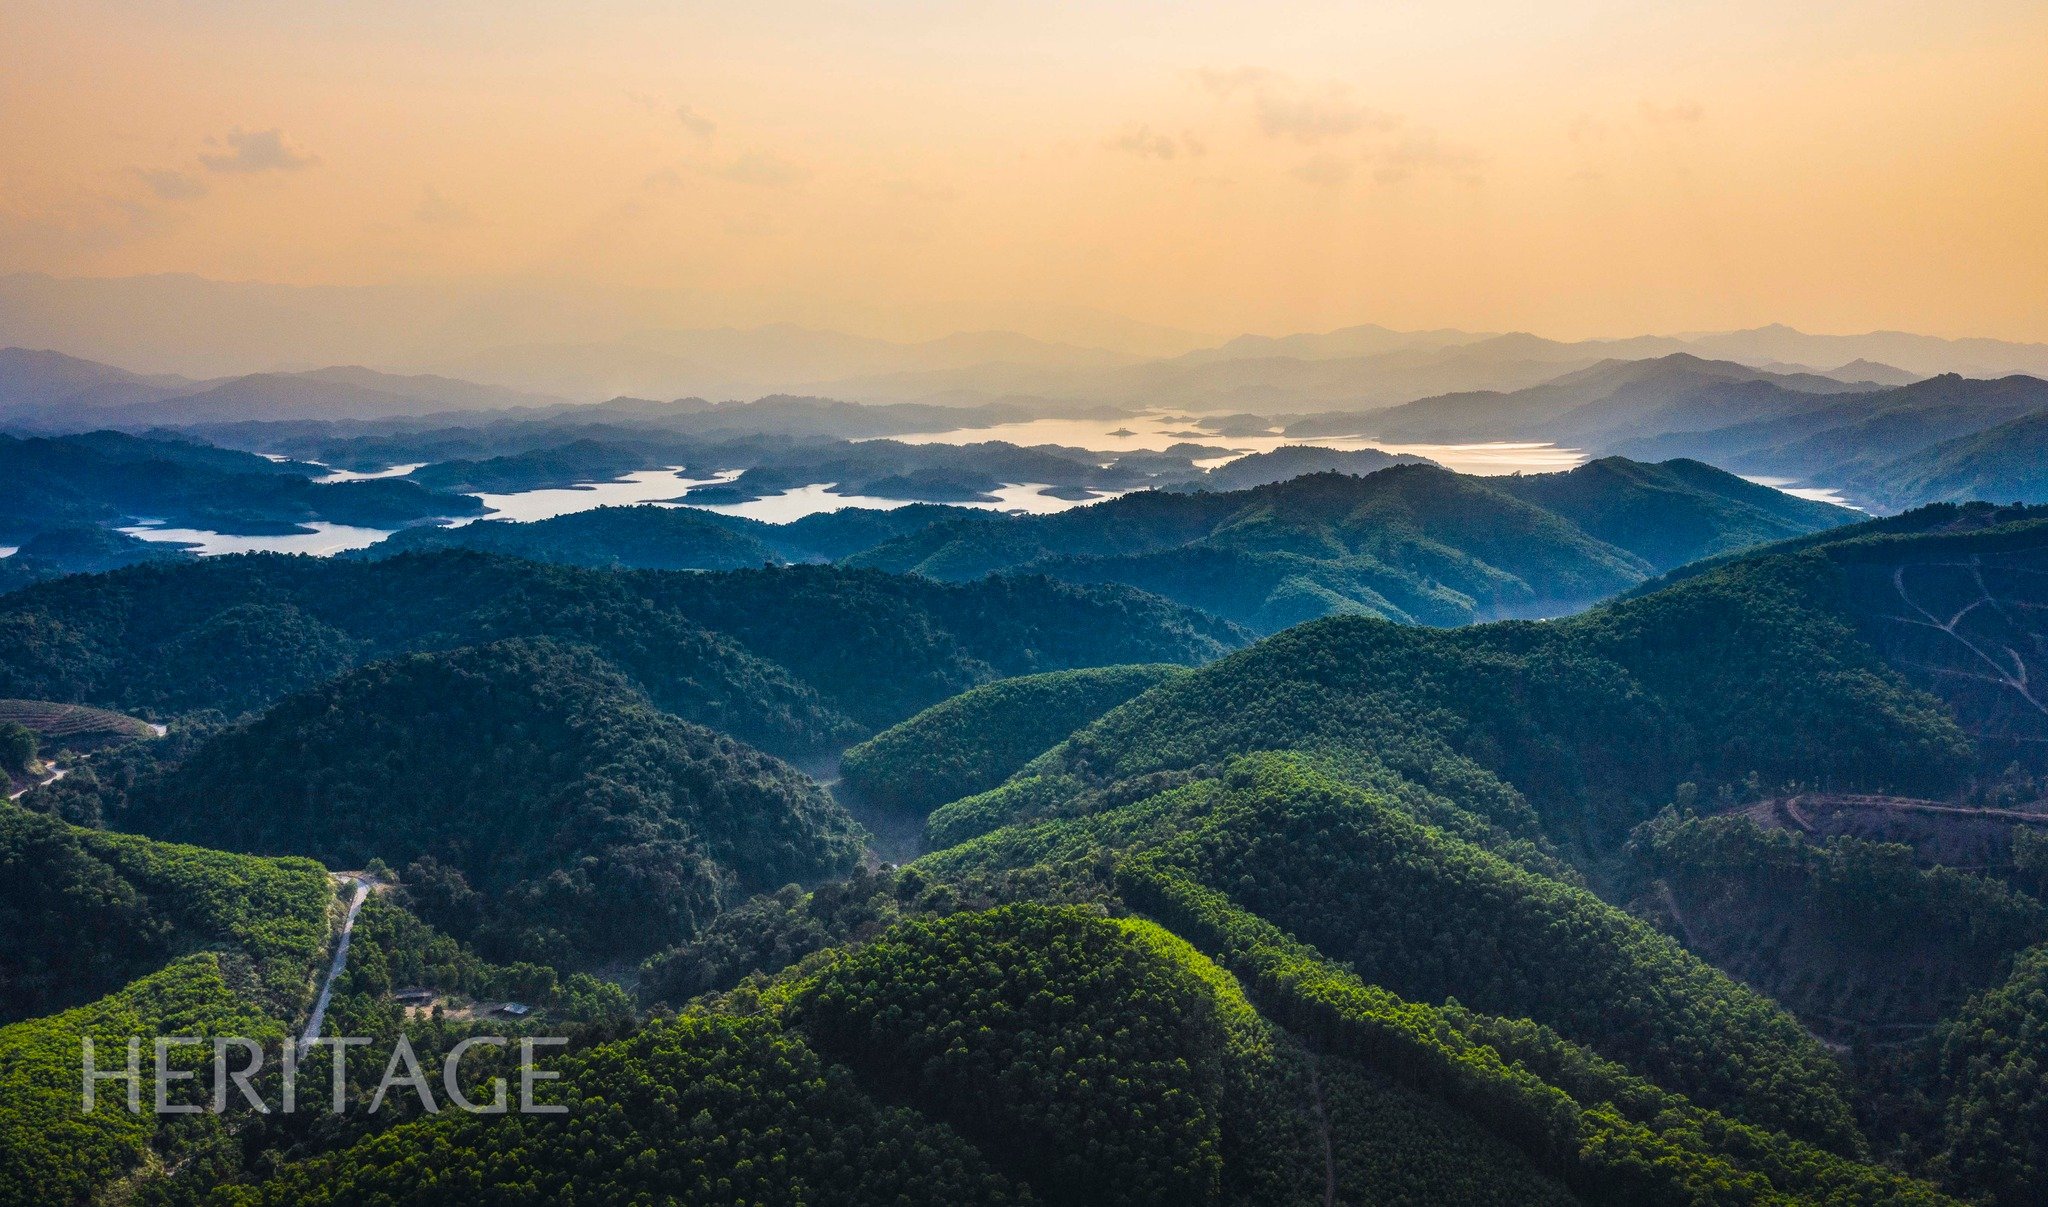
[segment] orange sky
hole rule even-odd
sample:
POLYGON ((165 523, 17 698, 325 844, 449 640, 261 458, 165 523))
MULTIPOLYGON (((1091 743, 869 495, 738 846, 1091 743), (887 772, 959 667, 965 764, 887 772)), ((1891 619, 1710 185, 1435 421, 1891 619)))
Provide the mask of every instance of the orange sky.
POLYGON ((2048 5, 2036 0, 1723 0, 1028 3, 466 3, 11 0, 0 8, 0 269, 101 276, 164 271, 297 283, 533 279, 680 292, 699 324, 792 320, 888 335, 922 334, 1084 308, 1202 333, 1287 332, 1356 323, 1531 330, 1563 338, 1788 322, 1814 331, 1907 330, 2048 340, 2048 5))

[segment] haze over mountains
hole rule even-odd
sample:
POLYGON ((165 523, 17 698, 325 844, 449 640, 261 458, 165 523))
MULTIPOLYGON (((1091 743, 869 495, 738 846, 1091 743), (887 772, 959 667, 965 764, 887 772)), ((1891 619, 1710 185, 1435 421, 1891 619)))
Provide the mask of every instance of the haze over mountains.
MULTIPOLYGON (((1641 359, 1681 352, 1763 368, 1799 370, 1889 385, 1948 371, 1979 377, 2048 372, 2048 345, 1877 332, 1861 335, 1811 335, 1780 325, 1742 331, 1563 342, 1527 335, 1441 330, 1404 333, 1369 325, 1320 334, 1223 338, 1184 334, 1169 352, 1157 338, 1124 338, 1106 347, 1055 332, 968 332, 917 341, 885 340, 785 324, 751 329, 651 328, 644 310, 587 296, 506 290, 484 295, 421 287, 301 288, 172 276, 86 280, 18 274, 0 277, 0 342, 204 381, 253 372, 297 372, 329 365, 366 365, 398 376, 446 375, 521 393, 590 402, 617 396, 737 398, 808 392, 857 401, 986 401, 1012 395, 1146 407, 1288 411, 1384 406, 1454 391, 1521 389, 1608 359, 1641 359)), ((360 378, 334 382, 409 397, 435 396, 439 409, 517 405, 518 399, 444 384, 360 378)), ((354 406, 378 414, 376 400, 364 397, 354 406)), ((112 384, 185 386, 145 380, 112 384)))
POLYGON ((2048 993, 2048 706, 2042 699, 2044 508, 2048 390, 2040 377, 1915 373, 1869 358, 1813 366, 1760 336, 1756 363, 1659 337, 1588 345, 1360 328, 1145 359, 997 336, 890 345, 779 328, 483 352, 525 374, 748 361, 769 372, 846 371, 835 393, 588 399, 429 373, 337 366, 199 380, 145 375, 54 351, 0 351, 0 540, 0 688, 6 783, 23 801, 0 812, 0 1203, 107 1198, 131 1186, 176 1203, 630 1200, 1204 1204, 2033 1204, 2048 1185, 2048 993), (79 1041, 176 1030, 280 1036, 301 1025, 325 960, 330 1024, 443 1069, 456 1041, 487 1029, 572 1036, 557 1087, 571 1114, 510 1127, 410 1103, 320 1126, 209 1113, 188 1126, 72 1109, 79 1041), (166 524, 202 537, 289 540, 351 525, 348 553, 214 557, 139 538, 166 524), (1829 485, 1885 519, 1739 476, 1829 485), (88 707, 118 736, 84 751, 63 728, 88 707), (1518 473, 1457 473, 1477 449, 1531 457, 1518 473), (367 893, 343 957, 338 893, 367 893), (805 508, 776 523, 731 510, 792 499, 805 508))

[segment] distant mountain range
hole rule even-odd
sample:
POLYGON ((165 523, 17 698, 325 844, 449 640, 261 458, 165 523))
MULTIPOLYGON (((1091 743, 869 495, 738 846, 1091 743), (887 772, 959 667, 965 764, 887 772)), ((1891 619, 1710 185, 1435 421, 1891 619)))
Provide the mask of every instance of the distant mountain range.
POLYGON ((1359 613, 1432 625, 1567 613, 1694 559, 1850 523, 1856 513, 1762 487, 1693 461, 1650 465, 1610 457, 1565 473, 1493 478, 1465 476, 1428 464, 1401 464, 1356 476, 1326 470, 1248 488, 1143 492, 1055 515, 1026 516, 939 506, 818 514, 781 526, 692 508, 608 507, 531 523, 485 522, 452 528, 414 527, 347 557, 372 561, 436 549, 460 548, 589 567, 723 571, 779 562, 834 561, 956 583, 1021 572, 1082 584, 1121 584, 1153 593, 1263 633, 1326 614, 1359 613))
MULTIPOLYGON (((1682 352, 1775 372, 1803 372, 1892 386, 1950 371, 1968 376, 2048 375, 2048 344, 1934 337, 1898 332, 1816 336, 1780 324, 1740 331, 1561 342, 1528 334, 1440 329, 1406 332, 1375 325, 1282 336, 1244 335, 1225 340, 1105 321, 1100 348, 1062 322, 1032 332, 972 330, 926 340, 889 340, 784 323, 748 328, 700 328, 662 320, 686 312, 646 301, 508 285, 495 291, 421 286, 292 287, 175 276, 80 280, 16 273, 0 277, 0 345, 55 349, 81 358, 175 372, 199 381, 333 364, 364 364, 397 376, 444 375, 510 392, 588 402, 613 396, 747 398, 776 393, 817 394, 854 401, 982 402, 1007 398, 1204 410, 1299 411, 1383 407, 1455 391, 1522 389, 1609 359, 1644 359, 1682 352)), ((403 397, 431 397, 438 411, 519 404, 447 384, 356 376, 329 379, 403 397)))
POLYGON ((264 420, 397 418, 437 412, 483 411, 564 405, 565 400, 433 375, 394 375, 356 366, 336 366, 296 373, 263 373, 200 381, 175 375, 145 375, 47 350, 0 348, 0 424, 31 429, 71 431, 101 427, 122 428, 264 420))

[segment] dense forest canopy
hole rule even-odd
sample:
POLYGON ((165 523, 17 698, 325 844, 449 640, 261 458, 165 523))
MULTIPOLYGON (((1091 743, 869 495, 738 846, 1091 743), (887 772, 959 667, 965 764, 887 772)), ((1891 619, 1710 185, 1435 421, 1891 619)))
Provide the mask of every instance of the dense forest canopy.
POLYGON ((814 783, 779 761, 708 730, 660 712, 594 653, 545 641, 511 641, 372 664, 276 705, 255 722, 221 733, 167 772, 138 784, 112 814, 112 824, 161 836, 257 853, 309 855, 333 867, 362 867, 374 859, 404 870, 428 918, 487 953, 578 966, 687 939, 721 909, 754 893, 847 872, 861 849, 859 829, 814 783))
MULTIPOLYGON (((563 566, 460 550, 332 562, 262 556, 134 568, 30 587, 0 605, 0 690, 45 717, 75 698, 150 710, 170 733, 95 750, 6 815, 5 1069, 23 1091, 0 1105, 0 1188, 55 1187, 74 1200, 132 1185, 162 1203, 689 1201, 931 1202, 1648 1204, 2033 1202, 2042 1187, 2040 953, 2048 947, 2048 826, 2028 812, 2045 784, 2027 757, 2043 543, 2032 514, 1956 507, 1815 533, 1729 556, 1712 539, 1755 520, 1734 488, 1706 508, 1688 467, 1599 464, 1478 494, 1429 466, 1297 481, 1272 498, 1327 499, 1445 549, 1552 534, 1627 585, 1692 549, 1718 556, 1628 596, 1561 619, 1436 628, 1331 614, 1259 641, 1217 617, 1128 588, 978 572, 958 582, 817 564, 703 573, 563 566), (490 995, 529 1003, 572 1041, 555 1088, 569 1116, 426 1115, 415 1106, 316 1123, 231 1116, 171 1127, 66 1118, 70 1044, 105 1027, 284 1030, 300 1022, 341 911, 325 867, 376 874, 329 1017, 388 1049, 402 1034, 437 1069, 490 995), (923 820, 926 854, 899 868, 878 858, 839 800, 923 820), (1620 544, 1669 493, 1709 523, 1664 525, 1659 546, 1620 544), (848 744, 832 791, 767 752, 803 755, 821 777, 848 744)), ((1307 529, 1284 506, 1195 529, 1204 559, 1285 557, 1307 529)), ((848 516, 809 539, 890 544, 1022 527, 940 514, 899 530, 848 516)))
POLYGON ((235 716, 379 657, 524 636, 553 638, 593 647, 668 710, 779 754, 837 747, 974 685, 1008 674, 1134 662, 1200 663, 1242 643, 1248 635, 1222 621, 1126 588, 1073 586, 1027 577, 956 585, 818 566, 715 576, 651 572, 619 574, 452 551, 365 563, 253 554, 66 579, 0 598, 0 694, 171 714, 209 708, 235 716), (821 643, 808 634, 841 634, 821 643))

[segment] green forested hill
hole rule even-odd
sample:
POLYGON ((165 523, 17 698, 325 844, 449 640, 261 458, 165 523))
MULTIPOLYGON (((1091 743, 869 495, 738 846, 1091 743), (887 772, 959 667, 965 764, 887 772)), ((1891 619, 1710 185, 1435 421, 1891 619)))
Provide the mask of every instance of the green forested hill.
POLYGON ((1468 477, 1430 466, 1398 466, 1361 478, 1326 473, 1227 494, 1139 494, 1059 515, 933 526, 854 555, 851 563, 956 580, 1021 567, 1080 582, 1127 582, 1267 632, 1332 612, 1355 611, 1435 625, 1572 611, 1695 557, 1845 523, 1854 513, 1785 496, 1694 462, 1648 465, 1612 458, 1570 473, 1498 479, 1468 477))
POLYGON ((1841 526, 1853 518, 1842 509, 1748 482, 1696 460, 1678 459, 1652 464, 1607 456, 1563 473, 1508 476, 1493 483, 1504 491, 1564 516, 1592 535, 1628 551, 1659 568, 1668 568, 1727 552, 1841 526))
MULTIPOLYGON (((315 959, 328 938, 332 889, 325 870, 306 859, 261 859, 83 829, 0 803, 0 1147, 0 1202, 9 1206, 87 1201, 107 1184, 159 1156, 219 1130, 219 1118, 131 1114, 115 1105, 87 1115, 80 1110, 81 1037, 91 1037, 109 1066, 123 1067, 129 1036, 147 1037, 237 1035, 273 1041, 310 1000, 315 959)), ((103 1090, 117 1104, 125 1090, 115 1082, 103 1090)), ((195 1064, 198 1052, 179 1052, 179 1067, 195 1064)))
POLYGON ((1679 782, 1734 785, 1750 776, 1929 794, 1957 784, 1971 765, 1968 740, 1935 699, 1910 688, 1829 604, 1837 582, 1823 561, 1793 558, 1741 563, 1662 592, 1547 624, 1507 623, 1442 632, 1347 616, 1298 627, 1144 696, 1079 733, 994 794, 948 806, 933 816, 936 839, 961 838, 1080 785, 1208 766, 1238 754, 1273 749, 1337 750, 1376 763, 1425 788, 1470 800, 1520 794, 1559 841, 1609 847, 1666 802, 1679 782))
POLYGON ((886 1204, 1018 1204, 1035 1200, 989 1168, 987 1161, 944 1126, 877 1101, 802 1043, 765 1020, 692 1018, 657 1024, 638 1036, 561 1063, 564 1089, 546 1100, 569 1107, 569 1117, 451 1115, 401 1126, 340 1152, 294 1164, 257 1187, 230 1187, 209 1200, 221 1204, 297 1207, 365 1202, 536 1207, 567 1202, 804 1203, 853 1207, 886 1204))
POLYGON ((394 526, 428 517, 474 515, 484 510, 481 500, 395 480, 316 483, 312 466, 273 463, 258 455, 179 440, 142 438, 109 430, 53 437, 18 438, 0 434, 0 476, 10 487, 0 498, 0 537, 14 543, 52 528, 154 518, 178 527, 199 527, 231 532, 293 531, 307 521, 394 526))
POLYGON ((1137 863, 1117 879, 1122 891, 1188 935, 1097 907, 1027 905, 920 914, 875 936, 571 1061, 560 1095, 567 1117, 443 1117, 402 1126, 335 1152, 298 1161, 257 1185, 222 1188, 210 1202, 504 1202, 786 1199, 847 1204, 1024 1201, 1123 1204, 1565 1204, 1831 1202, 1944 1203, 1930 1187, 1688 1103, 1536 1025, 1406 1000, 1365 983, 1163 865, 1137 863))
POLYGON ((1029 761, 1083 725, 1143 691, 1186 673, 1186 668, 1159 664, 1078 669, 1005 679, 970 690, 922 712, 845 751, 840 767, 846 783, 866 800, 923 814, 949 801, 994 788, 1029 761))
POLYGON ((1452 837, 1416 818, 1392 796, 1351 786, 1297 756, 1268 755, 1228 765, 1219 779, 1204 780, 1084 819, 1001 833, 929 860, 938 869, 1078 860, 1093 846, 1148 853, 1150 863, 1202 883, 1398 996, 1431 1003, 1454 999, 1485 1013, 1530 1018, 1674 1091, 1734 1116, 1838 1148, 1856 1144, 1842 1080, 1823 1050, 1785 1014, 1580 888, 1545 878, 1452 837))
POLYGON ((1852 489, 1887 506, 1908 506, 1929 502, 1965 502, 1973 500, 2016 502, 2048 500, 2048 420, 2048 410, 2042 411, 1933 445, 1858 475, 1852 489))
POLYGON ((219 946, 254 964, 274 1005, 295 1005, 304 988, 304 960, 325 937, 328 887, 325 871, 307 859, 261 859, 71 826, 43 814, 0 802, 0 1023, 47 1013, 98 998, 194 947, 219 946))
POLYGON ((458 527, 416 527, 400 530, 369 548, 342 556, 374 560, 424 550, 462 548, 561 564, 601 568, 727 570, 787 561, 778 547, 748 529, 770 527, 693 509, 644 506, 597 508, 531 522, 485 520, 458 527))
MULTIPOLYGON (((143 1188, 166 1203, 686 1201, 1748 1205, 2039 1202, 2048 1143, 2040 840, 1992 842, 1970 868, 1932 866, 1945 848, 1766 828, 1767 805, 1852 792, 1980 827, 2022 820, 2044 782, 2026 760, 2047 565, 2038 517, 1948 509, 1722 559, 1574 617, 1437 630, 1365 616, 1327 616, 1191 670, 1125 669, 986 680, 1111 653, 1092 616, 1183 617, 1152 598, 998 577, 963 586, 826 567, 711 575, 614 573, 623 600, 783 673, 859 728, 910 720, 849 754, 849 779, 926 804, 958 789, 927 821, 932 854, 806 888, 780 886, 811 829, 699 839, 717 801, 823 802, 770 763, 652 711, 625 626, 581 649, 524 640, 360 665, 205 744, 170 777, 139 779, 112 820, 271 850, 270 817, 354 860, 405 841, 403 886, 378 906, 338 1018, 410 1030, 441 1053, 469 1022, 400 1012, 384 995, 398 984, 534 983, 576 1031, 558 1117, 445 1115, 251 1128, 143 1188), (633 979, 644 1018, 627 1019, 621 991, 535 965, 492 973, 399 904, 494 953, 572 962, 670 944, 633 979), (744 884, 742 852, 785 860, 744 884), (463 782, 425 783, 438 756, 463 782)), ((554 586, 523 605, 535 618, 587 572, 448 553, 378 566, 503 567, 554 586)), ((1247 516, 1233 528, 1253 552, 1287 520, 1247 516)), ((1130 622, 1115 630, 1190 642, 1207 630, 1130 622)), ((21 634, 52 622, 48 607, 6 614, 21 634)), ((1652 504, 1671 481, 1618 475, 1652 504)))
POLYGON ((135 788, 112 824, 158 835, 258 853, 310 855, 334 867, 361 867, 374 858, 401 869, 426 859, 416 878, 426 916, 487 952, 573 964, 643 953, 688 937, 720 909, 752 893, 848 871, 860 851, 859 828, 810 781, 773 758, 655 709, 594 653, 546 642, 513 641, 376 663, 280 703, 256 721, 216 737, 179 764, 135 788))
POLYGON ((1267 633, 1332 612, 1359 612, 1432 625, 1573 611, 1690 560, 1848 523, 1854 512, 1785 495, 1691 460, 1649 464, 1609 457, 1567 473, 1504 477, 1469 477, 1428 464, 1399 464, 1360 476, 1326 471, 1352 454, 1289 447, 1266 457, 1300 463, 1295 472, 1265 484, 1250 470, 1241 489, 1142 492, 1055 515, 1011 515, 939 506, 819 514, 778 526, 685 507, 608 508, 531 523, 486 522, 459 528, 406 530, 354 556, 371 560, 421 548, 465 547, 573 565, 720 570, 778 562, 835 561, 957 582, 1025 569, 1077 583, 1122 583, 1158 594, 1267 633))
POLYGON ((465 548, 569 565, 645 569, 727 570, 784 562, 831 561, 940 521, 1003 518, 993 513, 933 504, 917 504, 889 510, 851 509, 816 513, 788 523, 774 524, 695 508, 649 505, 603 507, 531 522, 488 520, 456 527, 416 527, 404 529, 367 548, 342 555, 354 559, 378 559, 426 549, 465 548))
POLYGON ((2048 939, 2048 906, 1995 875, 2000 869, 1916 865, 1912 847, 1845 835, 1817 841, 1789 828, 1765 828, 1743 813, 1701 817, 1671 812, 1642 827, 1630 845, 1649 878, 1636 903, 1643 913, 1660 916, 1700 954, 1796 1011, 1814 1030, 1842 1042, 1889 1041, 1924 1030, 1961 1007, 1968 995, 2001 981, 2013 954, 2048 939))
POLYGON ((1095 664, 1201 662, 1239 644, 1246 635, 1226 623, 1126 588, 1084 588, 1033 578, 950 585, 819 566, 721 575, 596 571, 453 551, 363 563, 268 555, 220 558, 182 566, 148 566, 48 583, 6 597, 0 605, 0 694, 171 713, 214 707, 234 716, 382 656, 524 636, 550 637, 590 645, 634 680, 664 709, 778 753, 801 753, 838 746, 976 684, 1009 675, 1095 664))

